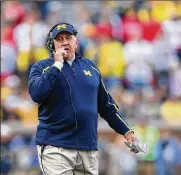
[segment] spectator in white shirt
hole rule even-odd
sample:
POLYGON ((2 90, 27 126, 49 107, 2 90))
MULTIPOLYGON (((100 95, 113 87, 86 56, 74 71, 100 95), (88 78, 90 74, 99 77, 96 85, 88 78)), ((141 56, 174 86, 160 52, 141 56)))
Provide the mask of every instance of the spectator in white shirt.
POLYGON ((153 77, 152 64, 153 66, 153 53, 152 44, 147 41, 142 39, 142 34, 140 30, 139 32, 138 32, 132 36, 132 40, 131 40, 126 43, 125 42, 124 48, 125 60, 126 58, 128 64, 127 66, 125 75, 126 79, 127 80, 129 85, 132 90, 136 90, 138 88, 146 87, 151 85, 153 77))
POLYGON ((4 78, 14 73, 16 66, 16 58, 17 54, 16 51, 12 45, 4 42, 5 43, 1 43, 1 78, 4 78))
POLYGON ((174 50, 181 46, 181 20, 176 14, 174 15, 169 19, 164 21, 163 21, 162 25, 162 29, 164 34, 164 36, 167 42, 171 44, 171 46, 174 50))
POLYGON ((13 35, 17 46, 18 52, 17 65, 19 73, 20 72, 26 72, 31 64, 34 62, 46 57, 48 57, 48 52, 45 46, 46 38, 49 29, 47 25, 40 19, 40 14, 38 10, 34 9, 28 13, 26 17, 24 22, 16 26, 14 30, 14 34, 13 35))
POLYGON ((176 53, 172 47, 170 42, 167 41, 164 37, 162 30, 157 33, 157 34, 157 35, 154 41, 153 42, 153 51, 154 49, 153 55, 154 53, 153 59, 155 71, 157 75, 158 84, 161 86, 165 86, 168 85, 169 75, 169 70, 174 66, 172 65, 178 64, 178 58, 176 54, 176 53))

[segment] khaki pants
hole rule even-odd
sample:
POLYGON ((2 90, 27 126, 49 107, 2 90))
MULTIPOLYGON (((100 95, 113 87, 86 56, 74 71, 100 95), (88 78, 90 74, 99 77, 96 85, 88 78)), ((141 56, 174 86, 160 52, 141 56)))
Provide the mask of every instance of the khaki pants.
POLYGON ((79 151, 71 149, 67 149, 60 147, 49 146, 51 145, 45 146, 42 156, 41 154, 41 146, 37 146, 38 151, 38 155, 41 169, 44 175, 74 175, 98 175, 98 162, 99 160, 98 155, 98 151, 89 151, 79 150, 79 151))

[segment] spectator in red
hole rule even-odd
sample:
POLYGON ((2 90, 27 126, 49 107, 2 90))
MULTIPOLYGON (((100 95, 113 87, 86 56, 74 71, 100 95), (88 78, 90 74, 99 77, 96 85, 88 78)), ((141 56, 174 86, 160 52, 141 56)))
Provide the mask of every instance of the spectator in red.
POLYGON ((22 22, 24 17, 26 13, 25 9, 23 5, 23 4, 18 1, 5 1, 4 4, 3 16, 5 21, 10 22, 13 26, 14 27, 22 22))
POLYGON ((143 29, 143 38, 148 41, 153 41, 155 38, 160 29, 160 23, 156 21, 153 19, 151 19, 150 14, 146 9, 140 9, 137 13, 137 17, 143 29))
POLYGON ((128 9, 125 13, 125 14, 122 19, 123 29, 123 42, 127 42, 127 41, 131 40, 132 36, 140 32, 142 33, 142 27, 138 20, 137 21, 136 13, 134 9, 128 9))
POLYGON ((96 30, 97 28, 97 33, 98 37, 101 37, 108 36, 112 38, 112 28, 110 24, 108 23, 99 23, 98 25, 97 23, 96 30))
POLYGON ((6 25, 2 28, 1 39, 1 43, 5 43, 9 44, 13 47, 15 47, 15 43, 13 37, 13 29, 10 25, 6 25))

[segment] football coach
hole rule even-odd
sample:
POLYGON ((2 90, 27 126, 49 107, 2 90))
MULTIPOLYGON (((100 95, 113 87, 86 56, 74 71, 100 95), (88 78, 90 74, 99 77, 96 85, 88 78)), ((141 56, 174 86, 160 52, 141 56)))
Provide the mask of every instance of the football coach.
POLYGON ((30 96, 34 102, 38 103, 38 116, 39 122, 36 134, 36 142, 38 150, 38 155, 41 169, 44 175, 82 175, 86 174, 93 175, 98 175, 98 155, 97 136, 98 114, 107 121, 111 128, 126 138, 129 143, 136 139, 132 130, 123 118, 117 106, 107 90, 100 72, 95 64, 91 60, 82 57, 76 53, 76 48, 78 47, 77 32, 73 26, 67 23, 59 23, 52 27, 49 32, 47 38, 47 46, 51 53, 51 57, 50 58, 39 61, 32 66, 29 77, 28 83, 30 96))

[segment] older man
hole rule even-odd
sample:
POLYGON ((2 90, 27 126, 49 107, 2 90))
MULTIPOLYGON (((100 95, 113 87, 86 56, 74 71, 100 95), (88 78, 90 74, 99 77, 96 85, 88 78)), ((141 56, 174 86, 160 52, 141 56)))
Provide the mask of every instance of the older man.
POLYGON ((98 112, 118 134, 124 135, 129 142, 132 142, 135 138, 133 132, 126 122, 123 119, 115 102, 107 91, 100 73, 95 64, 91 61, 78 55, 76 51, 78 44, 76 35, 77 33, 76 29, 71 25, 67 23, 61 23, 52 27, 48 35, 47 42, 47 46, 52 53, 52 57, 40 61, 34 64, 31 70, 29 78, 29 92, 33 101, 37 102, 39 106, 39 110, 38 114, 39 120, 36 137, 36 143, 38 146, 38 151, 41 168, 45 175, 56 175, 61 174, 65 175, 80 174, 87 174, 98 175, 98 158, 97 135, 98 112))

